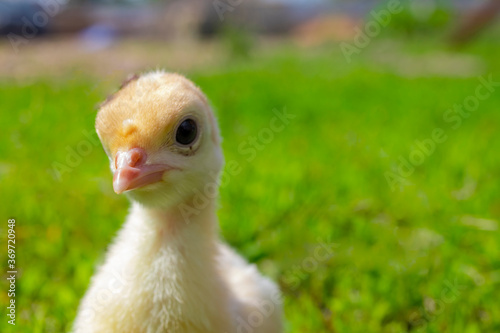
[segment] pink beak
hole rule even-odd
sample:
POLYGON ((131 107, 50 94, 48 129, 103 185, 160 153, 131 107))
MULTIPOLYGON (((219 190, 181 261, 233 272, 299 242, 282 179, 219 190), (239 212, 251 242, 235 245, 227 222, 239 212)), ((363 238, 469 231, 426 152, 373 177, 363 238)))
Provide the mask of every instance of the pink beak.
POLYGON ((159 182, 162 180, 164 172, 171 169, 168 165, 162 164, 149 165, 145 164, 147 160, 147 154, 142 148, 133 148, 124 152, 118 152, 115 157, 115 165, 116 171, 114 172, 113 183, 114 191, 118 194, 130 190, 146 186, 147 185, 159 182))

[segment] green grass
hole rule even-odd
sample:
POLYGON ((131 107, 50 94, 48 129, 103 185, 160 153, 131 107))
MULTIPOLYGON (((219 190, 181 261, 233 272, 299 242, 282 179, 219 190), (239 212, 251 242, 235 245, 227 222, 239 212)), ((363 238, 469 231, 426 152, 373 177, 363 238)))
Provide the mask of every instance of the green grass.
MULTIPOLYGON (((456 130, 442 119, 445 111, 474 92, 479 82, 476 77, 458 78, 430 74, 425 77, 405 77, 375 61, 377 47, 385 47, 383 42, 374 42, 348 65, 335 45, 302 52, 290 46, 271 51, 256 52, 247 60, 236 60, 222 68, 187 74, 207 93, 217 112, 224 140, 225 161, 237 161, 242 169, 221 191, 220 225, 224 239, 279 283, 284 294, 287 332, 496 332, 500 330, 500 307, 497 296, 500 285, 500 236, 498 230, 481 229, 481 217, 494 227, 500 217, 499 92, 495 90, 456 130), (412 184, 393 191, 386 180, 385 172, 396 172, 399 155, 408 158, 417 140, 429 139, 434 128, 442 128, 447 137, 406 180, 412 184), (269 126, 275 110, 285 110, 296 117, 252 158, 238 147, 269 126), (330 256, 320 244, 330 248, 330 256)), ((67 80, 39 80, 25 85, 0 83, 2 107, 0 158, 2 244, 5 244, 7 218, 16 218, 18 280, 16 298, 18 321, 14 332, 67 332, 97 263, 127 214, 128 200, 113 193, 107 161, 93 130, 95 106, 108 92, 95 88, 96 79, 68 76, 67 80), (86 141, 90 151, 58 180, 53 172, 54 162, 65 163, 69 149, 85 148, 86 141), (83 132, 92 132, 92 141, 83 132)), ((482 42, 464 52, 482 62, 480 71, 500 82, 499 44, 482 42)), ((433 56, 437 45, 396 42, 401 54, 433 56)), ((9 328, 5 314, 0 322, 1 332, 9 328)), ((8 259, 2 249, 2 268, 8 259)), ((1 292, 2 305, 9 299, 1 292)))

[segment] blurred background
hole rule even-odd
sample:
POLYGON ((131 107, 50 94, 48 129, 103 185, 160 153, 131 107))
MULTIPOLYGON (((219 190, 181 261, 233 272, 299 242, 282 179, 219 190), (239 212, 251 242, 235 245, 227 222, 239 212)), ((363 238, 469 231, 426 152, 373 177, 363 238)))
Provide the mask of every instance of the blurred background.
MULTIPOLYGON (((93 128, 98 103, 114 92, 128 75, 158 68, 185 74, 207 94, 219 118, 226 161, 237 161, 243 170, 221 189, 219 216, 223 238, 279 284, 284 294, 286 332, 500 332, 500 253, 498 223, 500 216, 499 104, 500 70, 500 1, 391 0, 387 1, 293 0, 188 0, 179 1, 105 0, 0 0, 0 203, 2 248, 7 249, 7 219, 16 218, 17 319, 15 328, 8 324, 5 314, 0 322, 0 332, 68 332, 93 272, 127 213, 128 200, 114 194, 107 160, 93 128), (268 132, 274 115, 289 114, 281 131, 268 132)), ((6 268, 2 270, 2 290, 8 289, 6 268)), ((3 310, 10 300, 3 290, 0 297, 3 310)), ((7 251, 2 249, 1 262, 7 264, 7 251)))

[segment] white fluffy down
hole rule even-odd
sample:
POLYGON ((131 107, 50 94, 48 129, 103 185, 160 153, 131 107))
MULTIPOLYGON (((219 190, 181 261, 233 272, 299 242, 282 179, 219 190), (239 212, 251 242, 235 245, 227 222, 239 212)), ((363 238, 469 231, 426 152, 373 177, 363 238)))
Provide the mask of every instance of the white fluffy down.
POLYGON ((230 333, 274 333, 281 332, 281 302, 279 290, 273 282, 259 274, 255 266, 250 265, 230 248, 216 239, 216 231, 197 223, 190 223, 187 228, 179 229, 175 237, 167 234, 164 221, 154 220, 161 217, 150 213, 138 204, 134 204, 124 227, 109 250, 105 261, 92 280, 90 288, 82 301, 74 327, 74 333, 106 332, 189 333, 205 332, 230 333), (198 238, 202 234, 212 236, 198 238))

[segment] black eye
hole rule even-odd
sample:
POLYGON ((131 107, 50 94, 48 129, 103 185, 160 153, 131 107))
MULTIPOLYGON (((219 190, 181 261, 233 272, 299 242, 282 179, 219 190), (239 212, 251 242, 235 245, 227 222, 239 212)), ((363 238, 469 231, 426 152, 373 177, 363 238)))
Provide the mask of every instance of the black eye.
POLYGON ((197 134, 197 126, 195 121, 191 119, 186 119, 181 123, 177 129, 176 136, 176 141, 181 144, 184 145, 188 145, 192 143, 196 138, 197 134))

